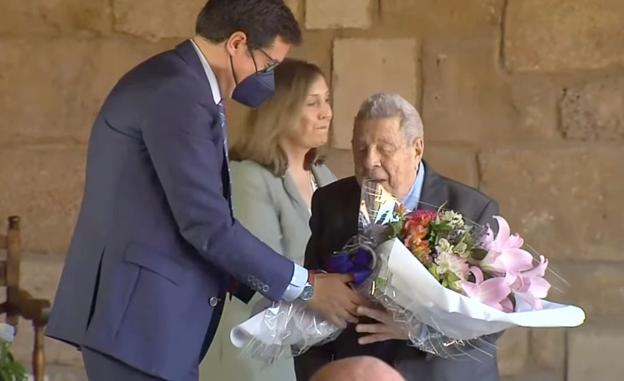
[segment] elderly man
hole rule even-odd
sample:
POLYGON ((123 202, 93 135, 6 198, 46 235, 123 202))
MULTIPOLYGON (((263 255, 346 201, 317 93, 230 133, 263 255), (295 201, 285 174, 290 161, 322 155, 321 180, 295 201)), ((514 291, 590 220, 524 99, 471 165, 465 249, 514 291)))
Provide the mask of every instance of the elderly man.
MULTIPOLYGON (((310 222, 312 234, 307 248, 305 263, 307 268, 322 269, 330 255, 341 248, 357 231, 357 220, 360 195, 360 184, 362 179, 371 179, 378 182, 404 204, 407 209, 434 209, 442 205, 463 214, 467 218, 482 224, 495 224, 492 218, 498 211, 497 203, 475 189, 440 175, 422 159, 424 148, 423 126, 419 114, 413 106, 399 95, 389 94, 376 94, 367 99, 362 105, 355 119, 352 144, 356 176, 343 179, 320 189, 315 193, 312 203, 312 216, 310 222)), ((463 380, 495 381, 499 379, 494 342, 497 336, 485 338, 490 342, 482 344, 480 349, 472 348, 460 359, 447 359, 425 353, 411 346, 402 327, 394 323, 387 312, 360 306, 358 313, 364 317, 356 326, 351 325, 333 342, 314 348, 295 360, 298 381, 308 381, 312 373, 328 362, 354 356, 368 355, 382 359, 394 367, 408 380, 446 381, 463 380)))
POLYGON ((394 369, 382 361, 373 357, 367 356, 360 356, 358 357, 352 357, 335 361, 324 366, 313 375, 310 381, 335 381, 339 380, 360 381, 405 381, 403 377, 394 369))

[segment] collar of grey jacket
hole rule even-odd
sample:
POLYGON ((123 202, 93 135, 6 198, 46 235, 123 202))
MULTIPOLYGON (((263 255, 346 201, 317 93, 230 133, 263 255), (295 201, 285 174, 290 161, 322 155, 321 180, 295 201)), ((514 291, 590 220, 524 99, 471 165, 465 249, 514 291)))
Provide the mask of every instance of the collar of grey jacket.
MULTIPOLYGON (((305 213, 308 218, 310 214, 310 210, 304 201, 292 177, 287 174, 282 177, 285 190, 288 194, 297 204, 301 212, 305 213)), ((319 188, 335 181, 335 177, 325 165, 321 164, 319 165, 313 165, 311 170, 319 188)))

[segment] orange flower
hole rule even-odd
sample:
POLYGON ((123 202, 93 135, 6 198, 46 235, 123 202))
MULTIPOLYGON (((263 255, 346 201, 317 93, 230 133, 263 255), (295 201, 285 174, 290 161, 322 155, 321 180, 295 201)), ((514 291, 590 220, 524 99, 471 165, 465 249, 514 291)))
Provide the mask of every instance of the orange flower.
POLYGON ((428 211, 419 210, 409 213, 406 217, 404 227, 405 236, 404 237, 404 243, 413 255, 422 263, 426 265, 433 263, 432 252, 428 239, 429 227, 431 223, 437 216, 437 212, 433 211, 428 211))

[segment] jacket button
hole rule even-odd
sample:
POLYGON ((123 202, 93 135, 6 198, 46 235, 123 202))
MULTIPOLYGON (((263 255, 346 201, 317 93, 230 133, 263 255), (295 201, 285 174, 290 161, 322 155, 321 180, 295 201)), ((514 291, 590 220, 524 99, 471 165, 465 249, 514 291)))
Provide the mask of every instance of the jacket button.
POLYGON ((211 307, 215 307, 219 304, 220 300, 220 299, 216 297, 212 297, 209 299, 209 303, 211 307))

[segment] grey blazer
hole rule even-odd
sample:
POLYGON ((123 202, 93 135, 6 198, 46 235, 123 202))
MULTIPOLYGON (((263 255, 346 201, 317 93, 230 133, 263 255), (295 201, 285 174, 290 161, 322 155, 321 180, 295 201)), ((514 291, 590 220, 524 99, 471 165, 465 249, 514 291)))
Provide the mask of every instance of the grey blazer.
MULTIPOLYGON (((293 179, 287 174, 283 177, 278 177, 254 161, 230 162, 233 190, 233 200, 234 214, 241 224, 274 250, 289 258, 296 263, 303 265, 306 247, 310 234, 309 221, 311 213, 301 196, 293 179)), ((327 185, 337 180, 326 165, 313 165, 312 172, 319 187, 327 185)))
MULTIPOLYGON (((243 226, 277 252, 302 265, 304 260, 305 248, 310 235, 309 221, 310 211, 302 198, 291 176, 277 177, 260 165, 252 161, 230 162, 233 190, 233 206, 235 215, 243 226)), ((223 317, 212 345, 201 365, 203 380, 224 379, 231 381, 295 381, 294 365, 292 359, 281 359, 268 367, 240 353, 230 342, 230 330, 236 325, 249 318, 253 311, 252 307, 259 308, 267 303, 260 295, 256 294, 248 306, 234 299, 226 301, 223 317)), ((318 186, 324 186, 334 181, 335 177, 325 165, 317 165, 312 168, 318 186)))

